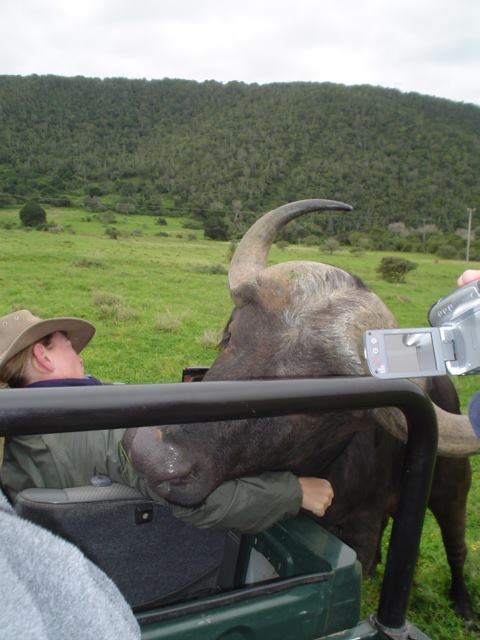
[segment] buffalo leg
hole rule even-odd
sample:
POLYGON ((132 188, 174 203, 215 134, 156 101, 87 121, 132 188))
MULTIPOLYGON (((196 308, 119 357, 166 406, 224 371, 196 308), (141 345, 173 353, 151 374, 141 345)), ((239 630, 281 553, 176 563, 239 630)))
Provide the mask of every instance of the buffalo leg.
POLYGON ((444 545, 452 576, 450 595, 454 604, 455 611, 466 620, 471 620, 473 616, 471 600, 465 581, 464 568, 467 551, 465 540, 466 514, 466 503, 471 481, 471 468, 468 458, 438 458, 437 460, 429 503, 429 507, 436 519, 441 530, 444 545))

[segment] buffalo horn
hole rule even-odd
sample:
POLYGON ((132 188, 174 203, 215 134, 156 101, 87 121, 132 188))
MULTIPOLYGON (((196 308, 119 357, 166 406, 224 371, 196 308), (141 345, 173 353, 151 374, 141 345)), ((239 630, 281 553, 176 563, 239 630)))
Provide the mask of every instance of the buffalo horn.
POLYGON ((468 416, 449 413, 434 405, 435 410, 437 417, 439 436, 438 447, 438 454, 450 457, 461 457, 480 453, 480 439, 476 436, 468 417, 468 416))
POLYGON ((267 258, 269 250, 279 230, 293 219, 309 212, 324 210, 352 211, 352 207, 346 203, 322 199, 310 199, 290 203, 277 208, 262 216, 246 233, 239 244, 232 259, 229 272, 229 284, 232 297, 236 304, 242 306, 242 290, 245 284, 254 284, 256 277, 267 265, 267 258))

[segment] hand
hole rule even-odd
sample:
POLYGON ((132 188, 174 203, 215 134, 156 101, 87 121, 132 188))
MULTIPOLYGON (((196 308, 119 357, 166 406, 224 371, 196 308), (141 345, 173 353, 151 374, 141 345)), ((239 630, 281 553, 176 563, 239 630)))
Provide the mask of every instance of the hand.
POLYGON ((314 477, 298 477, 301 486, 303 495, 302 504, 302 508, 312 512, 315 516, 322 517, 331 504, 334 496, 333 488, 328 480, 314 477))
POLYGON ((475 280, 480 279, 480 270, 474 270, 470 269, 465 271, 464 271, 458 279, 457 282, 458 286, 462 286, 467 284, 475 280))

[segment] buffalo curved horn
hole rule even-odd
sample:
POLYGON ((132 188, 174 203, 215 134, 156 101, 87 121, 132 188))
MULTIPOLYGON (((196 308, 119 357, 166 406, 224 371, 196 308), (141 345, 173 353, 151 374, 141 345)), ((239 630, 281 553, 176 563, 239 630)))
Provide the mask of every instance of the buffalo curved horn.
POLYGON ((269 250, 279 230, 293 219, 307 213, 316 211, 327 210, 352 211, 353 207, 342 202, 322 199, 309 199, 290 203, 277 208, 267 213, 257 220, 246 233, 239 244, 231 261, 229 272, 229 284, 232 297, 235 303, 241 304, 242 298, 242 290, 245 284, 254 284, 257 275, 267 266, 267 258, 269 250))
MULTIPOLYGON (((480 439, 476 436, 468 416, 447 412, 434 403, 432 403, 436 415, 438 427, 438 436, 437 455, 456 458, 480 454, 480 439)), ((406 443, 408 431, 405 416, 397 409, 382 409, 374 411, 376 421, 393 436, 406 443)))
POLYGON ((452 414, 443 410, 434 404, 435 413, 437 417, 439 438, 438 443, 438 454, 448 457, 462 457, 480 453, 480 439, 476 436, 469 419, 468 416, 462 415, 452 414))

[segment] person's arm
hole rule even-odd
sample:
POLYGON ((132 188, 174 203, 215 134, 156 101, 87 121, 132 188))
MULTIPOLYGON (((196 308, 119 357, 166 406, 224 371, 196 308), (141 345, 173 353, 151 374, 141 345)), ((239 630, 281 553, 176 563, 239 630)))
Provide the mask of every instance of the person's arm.
POLYGON ((301 507, 319 516, 323 516, 333 500, 333 490, 328 480, 317 478, 299 478, 289 471, 284 472, 267 472, 257 476, 245 477, 225 482, 209 495, 203 505, 195 510, 169 505, 176 516, 200 527, 233 528, 245 533, 256 533, 269 527, 276 522, 297 515, 301 507))
POLYGON ((255 533, 267 528, 277 521, 296 515, 302 507, 320 516, 324 515, 333 498, 333 491, 329 481, 317 478, 297 478, 292 472, 270 472, 255 476, 226 481, 211 493, 201 505, 195 508, 188 508, 170 503, 160 497, 140 478, 130 462, 125 450, 120 444, 119 451, 123 461, 123 482, 138 489, 143 494, 158 502, 167 505, 175 516, 198 527, 233 528, 245 533, 255 533))

